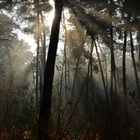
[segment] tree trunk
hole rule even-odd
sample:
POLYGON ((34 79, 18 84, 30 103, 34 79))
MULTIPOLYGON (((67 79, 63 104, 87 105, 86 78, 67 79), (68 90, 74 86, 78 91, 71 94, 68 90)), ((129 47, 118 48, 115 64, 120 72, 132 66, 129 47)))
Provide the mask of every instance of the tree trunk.
MULTIPOLYGON (((41 18, 41 22, 43 31, 42 32, 42 37, 41 35, 42 39, 41 42, 42 46, 41 51, 41 57, 40 60, 41 58, 40 62, 41 60, 40 65, 40 93, 42 94, 43 90, 44 78, 45 62, 46 58, 46 33, 44 20, 43 13, 41 10, 40 14, 41 18)), ((43 95, 41 95, 39 95, 41 96, 43 95)))
POLYGON ((109 100, 107 88, 105 81, 103 70, 100 58, 97 46, 96 42, 94 40, 95 48, 98 60, 101 73, 103 85, 105 92, 106 98, 107 112, 109 108, 109 100))
POLYGON ((44 83, 42 96, 41 103, 40 111, 39 122, 39 140, 50 140, 49 135, 49 122, 51 110, 52 98, 52 89, 53 83, 54 71, 56 55, 57 51, 57 47, 59 39, 59 33, 61 17, 62 13, 63 5, 63 0, 55 0, 55 16, 53 22, 52 28, 51 31, 50 41, 47 60, 45 67, 44 83))
MULTIPOLYGON (((116 68, 115 70, 116 66, 115 61, 114 49, 114 45, 113 41, 114 37, 113 31, 114 33, 113 23, 111 20, 111 25, 109 29, 110 41, 110 45, 111 61, 111 67, 110 82, 110 99, 109 114, 109 132, 108 130, 109 134, 107 136, 108 138, 106 139, 114 139, 116 137, 114 133, 114 126, 115 124, 113 120, 114 119, 114 115, 116 104, 116 97, 117 99, 116 95, 117 93, 116 78, 116 68)), ((112 7, 113 7, 114 3, 114 1, 112 0, 107 1, 110 3, 108 3, 109 9, 109 17, 112 19, 114 11, 112 7)))
POLYGON ((122 66, 122 71, 123 83, 123 87, 124 101, 124 110, 126 122, 128 120, 127 111, 127 94, 126 79, 126 52, 127 38, 127 33, 125 30, 124 35, 124 40, 123 51, 122 66))
POLYGON ((140 101, 140 92, 139 94, 140 90, 139 79, 136 66, 136 62, 134 54, 134 46, 133 42, 132 31, 130 31, 130 38, 131 52, 132 62, 134 70, 135 77, 137 88, 138 96, 140 101))
POLYGON ((37 42, 36 56, 36 87, 35 85, 36 89, 35 88, 36 96, 36 105, 37 111, 38 109, 39 105, 38 107, 39 103, 38 105, 39 101, 39 49, 40 45, 39 44, 40 38, 39 29, 40 25, 39 18, 39 12, 37 12, 37 29, 38 27, 37 32, 37 40, 36 44, 37 42))

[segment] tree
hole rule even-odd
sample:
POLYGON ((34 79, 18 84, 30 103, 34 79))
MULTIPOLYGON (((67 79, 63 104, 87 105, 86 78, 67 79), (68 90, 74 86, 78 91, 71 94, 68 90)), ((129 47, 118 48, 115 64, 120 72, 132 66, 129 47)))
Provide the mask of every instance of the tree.
POLYGON ((48 140, 50 139, 48 134, 49 130, 49 123, 51 110, 51 106, 52 90, 53 83, 54 69, 55 62, 57 50, 57 48, 59 37, 59 31, 61 18, 63 6, 63 0, 60 1, 56 0, 55 3, 55 16, 53 22, 51 31, 50 42, 49 47, 47 60, 45 68, 44 83, 42 96, 41 101, 40 113, 39 120, 39 139, 42 140, 48 140))
MULTIPOLYGON (((97 138, 96 134, 100 133, 103 135, 103 139, 129 139, 129 137, 133 137, 133 139, 137 139, 131 132, 130 128, 136 129, 135 133, 139 129, 137 126, 140 122, 136 116, 140 117, 139 108, 139 102, 137 98, 139 94, 139 72, 137 59, 139 54, 137 54, 139 46, 137 37, 139 34, 139 4, 138 0, 123 0, 125 1, 117 0, 68 0, 62 1, 55 0, 55 16, 52 28, 51 33, 47 62, 45 62, 46 50, 46 41, 47 31, 45 28, 44 9, 47 9, 48 1, 41 0, 27 1, 11 1, 5 0, 3 4, 7 9, 12 3, 19 4, 15 8, 20 13, 19 16, 22 21, 27 21, 27 27, 23 29, 26 32, 32 32, 35 36, 37 44, 36 71, 36 95, 37 103, 40 101, 39 93, 41 93, 41 102, 39 118, 39 128, 38 139, 41 140, 50 139, 50 120, 55 125, 57 121, 55 117, 50 117, 56 115, 56 111, 58 114, 58 123, 60 131, 57 131, 60 138, 64 138, 69 132, 72 138, 75 129, 76 131, 75 137, 81 133, 83 133, 81 129, 84 125, 84 119, 89 118, 90 122, 92 124, 92 135, 97 138), (62 38, 59 39, 59 34, 60 24, 63 7, 69 9, 69 13, 76 21, 70 19, 73 26, 69 31, 67 27, 64 27, 66 32, 65 39, 63 37, 65 33, 62 34, 62 38), (61 67, 63 71, 59 70, 58 63, 56 65, 57 72, 55 70, 55 58, 62 58, 62 54, 57 55, 57 46, 60 39, 64 44, 64 60, 61 67), (54 94, 54 96, 58 96, 61 94, 56 104, 59 102, 59 106, 54 114, 51 110, 55 110, 51 104, 55 102, 52 93, 52 88, 55 87, 54 93, 58 93, 58 85, 60 85, 60 91, 59 95, 54 94), (58 71, 62 72, 60 78, 62 79, 53 82, 55 72, 58 79, 57 74, 58 71), (64 96, 68 93, 71 97, 69 102, 64 96), (62 119, 66 116, 69 120, 62 119), (129 92, 130 89, 137 92, 129 92), (131 122, 132 118, 137 121, 131 122), (58 112, 63 109, 65 111, 58 112), (111 90, 108 92, 108 87, 111 90), (81 114, 85 114, 82 117, 81 114), (65 115, 62 118, 61 115, 65 115), (65 56, 69 53, 67 57, 65 56), (60 83, 56 84, 59 81, 60 83)), ((6 46, 7 57, 2 57, 7 60, 11 60, 11 50, 6 46)), ((7 61, 12 71, 13 61, 7 61)), ((5 49, 1 49, 3 54, 4 50, 5 49)), ((3 40, 7 40, 7 38, 3 38, 3 40)))
MULTIPOLYGON (((11 19, 7 16, 3 14, 1 14, 1 26, 0 30, 1 36, 0 42, 1 46, 0 61, 0 83, 1 83, 0 87, 1 113, 0 118, 1 128, 4 132, 4 128, 6 128, 9 132, 11 128, 14 125, 15 129, 19 126, 16 124, 21 124, 22 128, 26 126, 28 121, 29 120, 33 118, 27 119, 25 122, 25 118, 21 123, 18 119, 23 112, 24 114, 24 108, 27 102, 25 104, 24 100, 26 100, 28 95, 31 91, 32 86, 31 82, 30 85, 28 81, 32 79, 31 74, 31 64, 33 57, 32 52, 28 51, 29 47, 29 45, 22 40, 17 39, 17 34, 12 32, 13 31, 14 23, 12 19, 11 19), (21 73, 24 73, 24 76, 21 75, 21 73)), ((31 109, 30 107, 34 104, 30 103, 31 106, 26 108, 26 112, 27 112, 31 109)), ((31 99, 33 97, 31 93, 31 99)), ((22 115, 23 118, 26 116, 22 115)))

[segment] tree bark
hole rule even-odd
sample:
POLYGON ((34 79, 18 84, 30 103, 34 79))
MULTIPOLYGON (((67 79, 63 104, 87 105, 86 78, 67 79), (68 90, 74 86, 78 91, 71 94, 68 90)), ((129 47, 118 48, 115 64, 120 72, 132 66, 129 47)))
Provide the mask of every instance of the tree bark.
POLYGON ((136 66, 136 62, 134 54, 134 46, 133 42, 132 31, 130 31, 130 38, 131 52, 132 62, 134 70, 135 78, 137 87, 138 97, 140 101, 140 95, 139 91, 140 91, 139 79, 137 70, 136 66))
POLYGON ((124 113, 126 121, 126 124, 128 122, 128 118, 127 105, 127 93, 126 78, 126 53, 127 39, 127 33, 125 30, 124 35, 124 40, 123 51, 122 66, 122 71, 123 83, 123 87, 124 101, 124 113))
POLYGON ((125 97, 126 93, 126 50, 127 36, 127 32, 125 31, 124 35, 124 39, 123 52, 123 56, 122 65, 123 79, 123 92, 125 97))
POLYGON ((40 111, 39 122, 39 135, 38 139, 41 140, 50 140, 49 135, 49 122, 51 110, 52 98, 52 89, 53 83, 54 71, 56 55, 57 51, 57 47, 59 39, 59 34, 60 24, 63 7, 63 0, 55 0, 55 16, 54 18, 52 27, 51 32, 49 47, 47 61, 45 67, 44 83, 42 96, 41 103, 40 111))

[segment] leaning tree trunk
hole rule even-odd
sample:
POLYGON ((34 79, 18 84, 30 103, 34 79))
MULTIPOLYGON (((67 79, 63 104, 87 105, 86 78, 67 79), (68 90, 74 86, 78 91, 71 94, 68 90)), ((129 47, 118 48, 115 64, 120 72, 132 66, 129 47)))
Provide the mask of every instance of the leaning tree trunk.
POLYGON ((59 37, 59 33, 61 17, 63 6, 63 0, 55 0, 55 16, 54 18, 52 27, 51 32, 49 48, 48 53, 47 61, 45 67, 44 83, 42 96, 41 103, 39 118, 39 140, 50 140, 48 132, 49 132, 49 122, 51 109, 52 97, 52 89, 54 73, 55 62, 57 50, 57 48, 59 37))
POLYGON ((98 60, 101 73, 102 80, 105 93, 106 98, 107 112, 109 111, 109 100, 107 88, 105 81, 103 70, 100 57, 99 54, 96 42, 94 40, 95 48, 98 60))

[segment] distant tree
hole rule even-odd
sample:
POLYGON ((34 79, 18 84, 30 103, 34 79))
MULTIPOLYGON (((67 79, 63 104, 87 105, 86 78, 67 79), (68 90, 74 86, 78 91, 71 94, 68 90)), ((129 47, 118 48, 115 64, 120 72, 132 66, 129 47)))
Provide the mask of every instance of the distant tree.
MULTIPOLYGON (((33 56, 33 55, 29 50, 29 45, 27 44, 22 40, 18 40, 17 35, 17 34, 12 32, 14 28, 14 22, 7 16, 3 14, 1 14, 1 20, 0 25, 1 23, 0 30, 0 47, 1 45, 0 52, 0 94, 0 99, 1 101, 0 106, 1 112, 0 119, 1 127, 2 129, 7 128, 8 131, 12 126, 18 127, 16 125, 18 122, 19 124, 18 117, 23 113, 24 101, 28 96, 28 92, 31 92, 32 87, 31 83, 29 86, 29 80, 33 79, 32 78, 31 73, 31 67, 33 56), (22 76, 21 73, 25 73, 22 76)), ((22 125, 25 126, 25 120, 22 125)), ((30 96, 33 97, 32 93, 30 96)), ((28 110, 30 107, 26 109, 28 110)))

